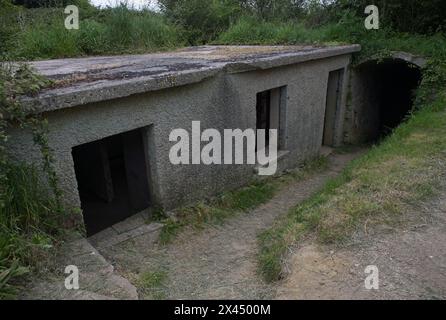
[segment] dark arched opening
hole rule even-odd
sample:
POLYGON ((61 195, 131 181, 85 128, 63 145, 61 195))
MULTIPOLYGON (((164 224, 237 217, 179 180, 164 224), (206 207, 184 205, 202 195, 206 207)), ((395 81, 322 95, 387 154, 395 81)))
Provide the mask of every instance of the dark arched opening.
POLYGON ((421 70, 419 66, 401 59, 390 58, 378 61, 374 60, 365 62, 358 66, 354 72, 352 87, 353 109, 352 115, 353 119, 353 127, 350 133, 352 141, 361 142, 371 142, 376 141, 390 133, 394 129, 409 115, 413 107, 415 92, 419 85, 422 78, 421 70))
POLYGON ((406 117, 412 109, 415 95, 415 91, 418 87, 421 79, 421 73, 419 68, 402 60, 386 60, 376 65, 376 79, 378 86, 378 91, 380 127, 380 136, 385 135, 398 126, 406 117))

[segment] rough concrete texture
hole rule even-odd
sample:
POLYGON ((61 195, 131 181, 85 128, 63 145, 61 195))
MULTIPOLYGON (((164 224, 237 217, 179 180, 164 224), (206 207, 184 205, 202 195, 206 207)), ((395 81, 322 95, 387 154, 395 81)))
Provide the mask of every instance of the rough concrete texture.
POLYGON ((380 127, 379 98, 378 91, 379 93, 380 83, 376 81, 376 68, 370 67, 366 64, 357 67, 351 72, 350 89, 350 98, 346 105, 344 133, 344 140, 346 143, 357 144, 364 143, 375 140, 379 135, 380 127))
MULTIPOLYGON (((170 209, 211 196, 223 191, 241 186, 255 178, 254 165, 172 165, 169 159, 169 152, 174 143, 169 141, 170 132, 178 127, 191 131, 191 121, 201 121, 201 129, 214 128, 221 132, 225 129, 244 129, 256 127, 256 93, 266 90, 286 86, 283 109, 286 116, 283 131, 285 148, 288 152, 278 163, 279 170, 295 167, 303 161, 317 155, 322 144, 328 75, 333 70, 344 69, 346 73, 335 133, 337 140, 341 140, 351 52, 359 50, 358 46, 324 47, 202 47, 175 52, 143 56, 72 59, 36 62, 35 66, 44 74, 57 78, 69 77, 75 72, 91 75, 99 74, 120 79, 100 79, 70 82, 63 86, 43 93, 37 101, 43 102, 42 108, 54 111, 46 113, 49 123, 48 145, 54 150, 55 166, 67 204, 79 208, 80 204, 72 154, 73 147, 141 127, 144 131, 152 204, 170 209), (161 88, 148 83, 152 81, 159 83, 166 74, 178 76, 184 72, 192 75, 196 81, 186 81, 187 85, 173 87, 167 90, 147 91, 161 88), (188 63, 187 71, 159 71, 164 60, 171 66, 188 63), (122 79, 122 74, 132 70, 137 74, 127 80, 122 79), (151 68, 156 68, 156 75, 140 75, 151 68), (201 81, 203 72, 215 75, 201 81), (197 63, 208 64, 204 67, 197 67, 197 63), (98 99, 107 101, 87 103, 98 99), (116 89, 115 85, 122 86, 121 90, 116 89), (76 104, 82 106, 67 108, 76 104), (111 99, 122 96, 126 98, 111 99)), ((21 160, 40 161, 40 154, 30 135, 19 130, 10 133, 11 153, 21 160)))
POLYGON ((318 46, 211 46, 193 47, 166 53, 124 56, 116 56, 53 60, 33 62, 30 64, 40 73, 55 81, 55 88, 44 91, 36 98, 25 100, 40 112, 81 105, 88 103, 124 97, 134 94, 194 83, 213 76, 223 69, 227 72, 242 72, 252 70, 260 70, 352 53, 361 50, 358 45, 328 47, 318 46))
POLYGON ((141 212, 126 219, 90 237, 89 238, 89 242, 96 248, 100 250, 104 248, 110 247, 137 237, 148 234, 147 239, 151 239, 146 243, 149 245, 158 239, 159 231, 164 226, 160 223, 153 222, 149 223, 149 212, 141 212))

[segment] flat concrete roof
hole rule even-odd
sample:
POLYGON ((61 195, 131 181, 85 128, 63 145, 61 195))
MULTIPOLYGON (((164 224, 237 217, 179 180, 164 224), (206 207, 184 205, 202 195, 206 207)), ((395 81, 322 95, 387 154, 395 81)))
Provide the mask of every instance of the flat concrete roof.
POLYGON ((205 46, 185 48, 170 52, 136 55, 128 55, 63 59, 29 62, 33 67, 41 74, 53 80, 55 85, 45 90, 35 97, 26 97, 22 100, 27 108, 33 108, 34 112, 42 112, 82 105, 89 103, 125 97, 131 95, 199 82, 220 72, 235 73, 266 69, 357 52, 361 49, 359 45, 345 45, 343 46, 205 46))

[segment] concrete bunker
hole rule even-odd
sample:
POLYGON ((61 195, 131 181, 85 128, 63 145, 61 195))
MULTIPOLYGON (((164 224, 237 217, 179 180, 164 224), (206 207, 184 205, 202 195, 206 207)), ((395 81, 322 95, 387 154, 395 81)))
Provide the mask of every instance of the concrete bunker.
POLYGON ((137 129, 73 147, 72 153, 75 171, 87 235, 92 235, 124 219, 149 207, 151 202, 150 197, 143 133, 145 129, 137 129))
POLYGON ((415 92, 421 81, 422 77, 421 68, 423 63, 418 63, 398 57, 393 57, 380 60, 370 60, 363 63, 355 68, 352 84, 352 92, 353 108, 352 112, 353 128, 349 141, 355 143, 360 143, 375 142, 389 134, 405 120, 410 113, 413 107, 415 92))
MULTIPOLYGON (((60 86, 49 88, 37 96, 25 100, 26 104, 47 116, 49 124, 49 145, 55 152, 56 169, 66 205, 70 207, 81 207, 84 221, 89 236, 152 206, 166 210, 170 210, 246 185, 257 177, 257 164, 237 165, 176 165, 170 161, 170 133, 177 128, 189 129, 193 121, 200 121, 203 127, 216 129, 221 132, 225 129, 278 129, 278 143, 277 172, 291 169, 320 154, 324 129, 335 145, 342 145, 351 56, 361 49, 358 45, 340 46, 204 46, 163 53, 129 56, 93 57, 64 60, 35 61, 31 63, 39 73, 60 82, 60 86), (326 112, 327 102, 335 106, 331 112, 326 112), (335 92, 334 98, 327 99, 327 92, 335 92), (324 124, 324 117, 332 122, 324 124)), ((11 149, 18 159, 39 158, 40 154, 33 146, 29 136, 17 130, 10 138, 11 149)))

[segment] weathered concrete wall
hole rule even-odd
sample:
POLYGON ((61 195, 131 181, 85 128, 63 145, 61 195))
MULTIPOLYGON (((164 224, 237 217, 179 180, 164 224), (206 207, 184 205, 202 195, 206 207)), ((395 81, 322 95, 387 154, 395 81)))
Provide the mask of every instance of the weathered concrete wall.
MULTIPOLYGON (((281 170, 295 166, 305 160, 315 156, 319 153, 322 144, 328 77, 330 71, 345 68, 347 75, 350 56, 341 56, 333 58, 262 71, 230 75, 229 80, 237 96, 237 100, 247 118, 247 124, 251 127, 255 127, 256 92, 284 86, 287 86, 286 113, 286 133, 285 150, 290 152, 278 162, 281 170)), ((344 80, 341 103, 336 128, 337 145, 341 144, 345 102, 348 88, 347 84, 344 80)))
POLYGON ((377 76, 374 67, 363 66, 353 69, 351 73, 349 98, 346 104, 346 110, 344 132, 344 143, 359 144, 374 140, 379 136, 380 124, 379 101, 379 82, 376 80, 377 76))
MULTIPOLYGON (((230 73, 220 72, 214 77, 198 83, 113 100, 87 104, 83 106, 52 111, 46 114, 50 125, 49 142, 56 159, 56 168, 67 202, 71 205, 80 206, 72 155, 72 147, 137 128, 147 127, 147 157, 150 168, 150 183, 153 200, 164 208, 169 209, 213 195, 219 192, 243 185, 256 177, 253 165, 172 165, 169 160, 169 150, 174 143, 169 141, 169 135, 173 129, 180 128, 191 130, 191 121, 196 120, 201 121, 201 129, 214 128, 218 130, 256 128, 256 92, 287 86, 286 109, 286 140, 285 149, 290 152, 280 160, 279 170, 297 166, 304 160, 317 155, 321 147, 323 131, 328 75, 330 71, 345 68, 347 73, 344 77, 343 96, 336 133, 338 144, 341 142, 345 103, 347 94, 348 66, 350 62, 350 54, 340 56, 264 70, 239 73, 230 73)), ((20 159, 32 160, 39 159, 39 152, 33 144, 30 136, 18 131, 12 133, 11 150, 20 159)))

